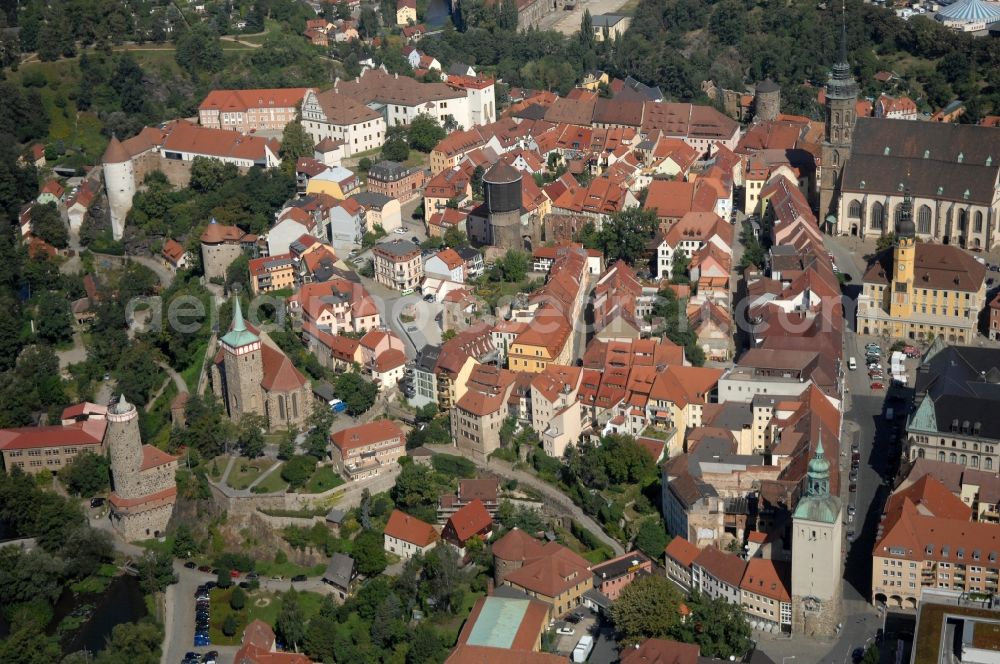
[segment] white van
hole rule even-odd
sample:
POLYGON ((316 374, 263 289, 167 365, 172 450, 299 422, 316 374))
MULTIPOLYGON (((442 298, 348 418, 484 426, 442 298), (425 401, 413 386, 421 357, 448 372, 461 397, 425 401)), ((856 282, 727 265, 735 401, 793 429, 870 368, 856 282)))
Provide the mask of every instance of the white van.
POLYGON ((579 641, 573 651, 572 656, 572 661, 575 663, 581 663, 586 661, 590 654, 593 648, 593 637, 589 635, 585 635, 579 641))
POLYGON ((850 357, 848 361, 848 367, 850 371, 856 370, 857 366, 857 363, 855 358, 854 357, 850 357))

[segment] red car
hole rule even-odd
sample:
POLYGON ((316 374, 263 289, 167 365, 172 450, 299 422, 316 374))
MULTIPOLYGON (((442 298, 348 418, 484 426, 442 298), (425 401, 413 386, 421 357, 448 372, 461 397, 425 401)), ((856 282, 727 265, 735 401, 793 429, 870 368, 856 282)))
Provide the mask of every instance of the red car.
POLYGON ((231 578, 236 579, 240 577, 240 572, 234 569, 230 571, 230 574, 231 578))
POLYGON ((872 382, 870 386, 872 390, 882 390, 884 389, 884 385, 880 382, 872 382))

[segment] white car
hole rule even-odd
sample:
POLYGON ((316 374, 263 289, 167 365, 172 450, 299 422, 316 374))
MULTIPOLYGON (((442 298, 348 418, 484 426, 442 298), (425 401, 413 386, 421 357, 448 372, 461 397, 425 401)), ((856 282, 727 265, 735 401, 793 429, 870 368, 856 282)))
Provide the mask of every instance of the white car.
POLYGON ((569 626, 565 626, 561 627, 557 630, 557 634, 566 636, 575 634, 575 629, 569 626))
POLYGON ((401 235, 405 235, 407 231, 403 228, 398 228, 393 231, 393 233, 401 235))

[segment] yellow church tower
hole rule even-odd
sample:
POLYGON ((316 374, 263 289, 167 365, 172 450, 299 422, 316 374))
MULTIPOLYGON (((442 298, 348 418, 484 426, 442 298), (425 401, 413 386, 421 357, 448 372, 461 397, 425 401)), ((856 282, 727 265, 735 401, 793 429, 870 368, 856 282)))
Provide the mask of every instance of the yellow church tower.
MULTIPOLYGON (((894 249, 894 271, 890 303, 890 314, 893 318, 902 319, 910 317, 913 312, 913 288, 916 246, 915 227, 912 217, 912 201, 909 191, 906 189, 898 214, 898 219, 895 231, 897 243, 894 249)), ((895 331, 895 336, 903 336, 905 331, 901 329, 895 331)))

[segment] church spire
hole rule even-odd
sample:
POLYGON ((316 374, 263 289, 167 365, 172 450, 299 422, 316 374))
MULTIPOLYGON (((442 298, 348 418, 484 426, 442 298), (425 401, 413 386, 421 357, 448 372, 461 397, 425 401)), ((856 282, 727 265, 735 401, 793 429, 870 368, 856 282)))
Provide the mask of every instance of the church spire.
POLYGON ((846 0, 843 0, 842 5, 842 26, 840 42, 839 62, 843 63, 847 63, 847 46, 846 23, 846 0))
POLYGON ((236 294, 235 298, 233 316, 233 322, 232 329, 235 331, 240 332, 247 331, 241 309, 240 297, 236 294))
POLYGON ((818 439, 814 457, 809 461, 807 473, 808 478, 807 495, 819 497, 829 495, 829 486, 830 464, 825 457, 822 441, 822 428, 818 433, 818 439))
POLYGON ((847 52, 846 17, 846 2, 842 7, 842 20, 838 61, 833 65, 827 86, 827 97, 834 100, 841 100, 856 99, 858 95, 858 86, 852 74, 847 52))

